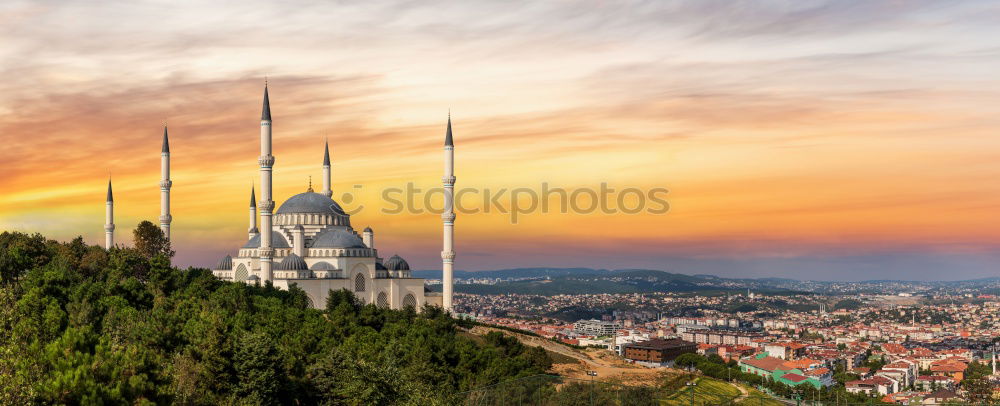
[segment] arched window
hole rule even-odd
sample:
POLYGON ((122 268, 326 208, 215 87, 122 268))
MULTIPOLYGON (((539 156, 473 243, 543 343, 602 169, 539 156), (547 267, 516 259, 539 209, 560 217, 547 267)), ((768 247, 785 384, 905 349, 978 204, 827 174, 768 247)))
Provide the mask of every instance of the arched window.
POLYGON ((403 307, 411 307, 415 308, 417 304, 416 301, 415 297, 411 294, 407 294, 404 298, 402 302, 403 307))
POLYGON ((380 292, 377 298, 377 303, 376 301, 377 306, 383 308, 387 308, 389 307, 389 303, 387 295, 385 292, 380 292))
POLYGON ((235 278, 233 278, 237 281, 245 281, 248 277, 248 272, 244 264, 240 264, 237 268, 235 274, 235 278))
POLYGON ((355 291, 358 292, 364 292, 366 287, 365 279, 363 275, 364 274, 357 274, 355 278, 355 291))

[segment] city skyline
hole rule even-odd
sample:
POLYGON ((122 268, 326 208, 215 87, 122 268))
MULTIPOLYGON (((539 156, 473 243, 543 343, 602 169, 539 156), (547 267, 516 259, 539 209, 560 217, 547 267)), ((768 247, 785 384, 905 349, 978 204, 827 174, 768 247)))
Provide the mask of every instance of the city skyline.
MULTIPOLYGON (((424 189, 440 186, 440 149, 449 107, 452 112, 459 188, 598 188, 604 181, 615 188, 668 188, 669 214, 528 214, 515 225, 505 213, 458 215, 456 270, 473 270, 538 266, 657 269, 735 277, 781 276, 802 279, 966 279, 995 276, 1000 259, 1000 191, 990 182, 1000 174, 995 156, 1000 108, 999 50, 975 40, 994 34, 999 9, 979 3, 892 2, 754 3, 721 14, 709 3, 622 3, 578 10, 563 3, 440 3, 447 13, 406 3, 309 5, 275 14, 264 1, 200 10, 148 3, 46 6, 15 2, 0 6, 0 33, 13 40, 0 45, 5 80, 0 82, 0 124, 7 175, 1 179, 0 226, 66 240, 81 234, 90 244, 102 241, 107 174, 114 178, 118 241, 127 241, 139 220, 156 221, 159 210, 159 151, 164 120, 170 129, 173 234, 177 265, 210 266, 246 239, 246 205, 258 153, 259 92, 267 76, 274 105, 275 199, 278 204, 319 179, 324 140, 330 140, 333 198, 348 208, 379 203, 382 189, 413 184, 424 189)), ((355 229, 370 225, 392 250, 380 255, 404 255, 416 270, 440 266, 440 215, 426 213, 387 215, 368 209, 355 216, 355 229)))

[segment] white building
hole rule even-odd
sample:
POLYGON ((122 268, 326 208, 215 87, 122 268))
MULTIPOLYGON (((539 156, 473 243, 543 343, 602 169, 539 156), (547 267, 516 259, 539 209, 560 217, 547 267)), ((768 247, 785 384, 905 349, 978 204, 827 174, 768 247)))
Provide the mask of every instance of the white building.
POLYGON ((626 344, 641 342, 647 341, 651 339, 650 335, 647 333, 640 333, 634 330, 629 330, 626 335, 618 334, 613 337, 607 348, 620 356, 622 355, 623 347, 626 344))
POLYGON ((580 334, 599 336, 614 336, 621 327, 620 323, 617 322, 603 321, 593 319, 589 320, 581 320, 574 323, 573 331, 580 334))
MULTIPOLYGON (((425 294, 423 279, 412 277, 408 263, 396 254, 384 261, 376 248, 373 229, 367 228, 360 234, 352 227, 350 215, 332 198, 329 153, 328 146, 324 152, 322 190, 318 193, 313 190, 311 183, 306 191, 288 198, 274 211, 275 205, 271 193, 271 175, 276 159, 271 153, 271 118, 268 93, 265 87, 261 124, 261 155, 258 161, 261 175, 261 198, 258 202, 252 189, 249 209, 250 219, 248 238, 234 257, 226 255, 212 271, 220 279, 248 283, 270 283, 285 290, 294 285, 304 290, 314 307, 323 308, 330 290, 348 289, 363 303, 393 308, 419 307, 425 304, 443 305, 442 295, 425 294), (260 227, 259 231, 256 209, 260 207, 260 227)), ((449 117, 446 139, 446 167, 451 165, 452 135, 449 117)), ((446 235, 445 247, 450 260, 454 255, 451 251, 451 235, 446 235)), ((450 230, 453 215, 446 223, 446 229, 450 230)), ((446 169, 446 176, 453 176, 450 167, 446 169)))

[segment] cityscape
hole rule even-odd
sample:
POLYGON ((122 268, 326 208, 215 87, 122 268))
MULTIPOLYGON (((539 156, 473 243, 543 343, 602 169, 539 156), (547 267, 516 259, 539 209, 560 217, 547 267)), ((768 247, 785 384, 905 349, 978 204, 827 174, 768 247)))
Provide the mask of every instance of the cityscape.
POLYGON ((1000 383, 996 364, 1000 341, 1000 297, 993 294, 962 293, 927 295, 893 292, 889 287, 884 294, 838 295, 771 295, 749 292, 712 296, 659 293, 558 295, 549 297, 522 294, 490 295, 458 294, 455 307, 479 322, 506 327, 576 346, 599 348, 630 362, 651 367, 676 366, 671 362, 650 360, 647 353, 634 353, 633 349, 668 340, 679 340, 673 348, 692 343, 668 359, 687 352, 720 357, 723 362, 735 362, 743 372, 769 377, 792 388, 808 386, 818 389, 839 387, 848 393, 867 395, 889 404, 934 404, 992 397, 1000 383), (969 382, 981 379, 988 383, 978 395, 970 391, 969 382), (574 319, 578 314, 593 318, 574 319))

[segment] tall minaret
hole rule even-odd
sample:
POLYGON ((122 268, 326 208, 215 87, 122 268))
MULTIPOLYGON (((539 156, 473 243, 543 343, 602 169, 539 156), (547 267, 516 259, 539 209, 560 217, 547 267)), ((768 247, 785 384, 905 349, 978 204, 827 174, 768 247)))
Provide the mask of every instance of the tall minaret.
POLYGON ((273 281, 272 262, 274 252, 271 241, 272 231, 272 213, 274 206, 272 198, 272 168, 275 161, 271 148, 272 125, 269 102, 267 83, 265 81, 265 87, 261 120, 261 153, 259 160, 261 175, 261 181, 262 195, 260 203, 261 229, 261 236, 259 249, 261 278, 263 282, 273 281))
POLYGON ((996 353, 995 351, 991 353, 992 373, 993 375, 997 375, 997 358, 996 353))
POLYGON ((252 239, 260 234, 257 226, 257 209, 256 204, 255 191, 253 187, 252 188, 250 199, 249 214, 249 226, 248 233, 249 235, 248 239, 252 239))
POLYGON ((321 193, 322 194, 328 197, 332 197, 331 182, 331 168, 329 152, 328 141, 325 144, 325 151, 323 165, 323 189, 321 193))
POLYGON ((170 156, 167 127, 165 124, 163 135, 163 139, 161 151, 161 179, 160 183, 161 195, 161 211, 159 219, 160 223, 160 227, 165 237, 170 240, 170 226, 172 219, 170 212, 170 191, 172 184, 170 177, 170 156))
POLYGON ((105 231, 105 244, 107 250, 114 246, 114 233, 115 227, 113 219, 113 206, 112 187, 110 178, 109 178, 106 201, 106 223, 104 227, 105 231))
POLYGON ((443 279, 442 283, 443 289, 443 309, 449 313, 452 309, 453 283, 453 262, 455 255, 453 244, 454 222, 456 216, 453 211, 454 185, 456 178, 454 174, 454 151, 451 122, 449 113, 444 149, 444 175, 442 179, 445 191, 444 196, 444 211, 442 215, 443 225, 443 249, 441 254, 442 260, 443 279))

